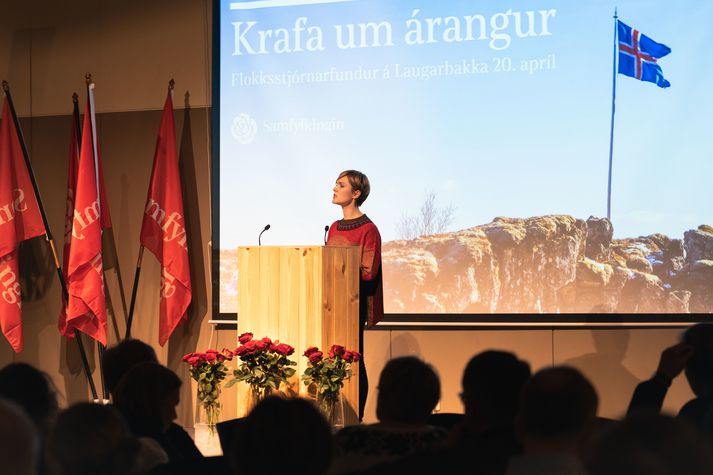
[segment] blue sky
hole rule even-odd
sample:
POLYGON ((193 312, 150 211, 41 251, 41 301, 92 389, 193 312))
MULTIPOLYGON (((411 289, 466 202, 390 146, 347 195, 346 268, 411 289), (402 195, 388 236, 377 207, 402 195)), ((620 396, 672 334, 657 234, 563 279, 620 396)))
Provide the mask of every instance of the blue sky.
MULTIPOLYGON (((324 225, 340 218, 340 210, 330 203, 332 185, 340 170, 353 167, 369 174, 373 191, 363 208, 379 226, 384 240, 396 239, 397 222, 404 213, 415 214, 427 190, 437 193, 439 203, 456 206, 452 231, 486 223, 496 216, 524 217, 565 212, 580 218, 605 215, 611 98, 614 1, 389 1, 359 0, 344 3, 232 11, 222 2, 221 103, 221 248, 255 244, 259 230, 268 222, 273 226, 262 242, 269 244, 320 244, 324 225), (426 18, 483 14, 488 20, 495 12, 557 10, 549 22, 550 36, 513 38, 509 47, 500 51, 489 48, 487 40, 405 46, 405 23, 416 9, 424 27, 426 18), (292 28, 297 17, 307 17, 306 26, 319 26, 324 34, 325 51, 235 56, 233 21, 258 21, 254 29, 292 28), (378 69, 380 77, 375 80, 309 83, 292 86, 230 86, 231 74, 260 72, 272 74, 355 70, 360 67, 378 69), (393 27, 394 46, 341 50, 335 47, 334 26, 370 22, 388 21, 393 27), (395 65, 401 70, 463 61, 487 64, 489 73, 425 79, 394 78, 395 65), (230 132, 233 119, 246 113, 258 126, 250 143, 239 143, 230 132), (518 70, 522 60, 554 58, 548 69, 531 74, 518 70), (337 131, 319 132, 305 130, 306 124, 340 124, 337 131), (492 68, 505 60, 516 70, 496 73, 492 68), (392 74, 387 80, 381 77, 386 66, 392 74)), ((675 238, 702 223, 713 224, 713 94, 710 87, 713 70, 709 52, 713 39, 713 3, 688 0, 675 3, 633 0, 616 2, 621 20, 672 49, 672 54, 658 61, 672 86, 666 90, 618 75, 612 215, 616 238, 661 232, 675 238)))

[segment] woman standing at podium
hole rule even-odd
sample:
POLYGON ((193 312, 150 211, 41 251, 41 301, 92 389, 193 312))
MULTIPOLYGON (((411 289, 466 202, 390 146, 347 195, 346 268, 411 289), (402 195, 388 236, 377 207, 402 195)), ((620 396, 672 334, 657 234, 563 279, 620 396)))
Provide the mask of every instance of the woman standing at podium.
MULTIPOLYGON (((383 316, 383 295, 381 265, 381 239, 377 226, 359 209, 370 193, 370 184, 366 175, 356 170, 346 170, 339 174, 334 188, 332 202, 342 207, 343 219, 334 222, 329 229, 327 245, 342 246, 361 246, 359 318, 360 316, 359 352, 363 355, 363 335, 364 327, 371 327, 377 324, 383 316)), ((368 381, 363 357, 359 369, 359 421, 363 419, 364 409, 368 391, 368 381)))

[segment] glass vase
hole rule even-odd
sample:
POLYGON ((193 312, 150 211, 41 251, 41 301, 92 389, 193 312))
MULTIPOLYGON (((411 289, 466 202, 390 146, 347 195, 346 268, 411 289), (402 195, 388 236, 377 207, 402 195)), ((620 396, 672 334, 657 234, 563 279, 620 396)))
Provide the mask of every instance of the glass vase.
POLYGON ((211 393, 208 395, 199 388, 197 401, 199 407, 196 423, 207 425, 211 432, 215 432, 215 427, 220 420, 222 406, 221 401, 222 391, 219 385, 214 388, 211 388, 211 393))
POLYGON ((345 424, 344 411, 344 403, 341 393, 322 393, 318 395, 317 400, 319 408, 330 426, 335 432, 343 428, 345 424))
POLYGON ((220 420, 222 406, 221 397, 222 399, 221 389, 218 385, 216 389, 210 388, 211 397, 205 397, 208 391, 202 391, 199 387, 194 428, 194 442, 204 456, 213 456, 222 455, 222 451, 216 427, 220 420))
POLYGON ((271 395, 272 391, 271 387, 264 388, 256 386, 250 386, 248 393, 248 398, 247 411, 246 415, 250 413, 255 407, 267 397, 271 395))

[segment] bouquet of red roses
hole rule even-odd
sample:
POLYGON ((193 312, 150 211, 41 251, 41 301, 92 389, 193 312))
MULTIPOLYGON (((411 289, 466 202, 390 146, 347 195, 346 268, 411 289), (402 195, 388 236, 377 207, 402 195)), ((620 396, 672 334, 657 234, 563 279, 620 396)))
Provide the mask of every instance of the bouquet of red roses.
POLYGON ((233 372, 234 378, 226 384, 227 388, 239 381, 246 382, 250 386, 254 401, 262 400, 268 393, 278 389, 281 383, 287 383, 288 379, 294 375, 296 363, 287 357, 294 353, 294 348, 287 344, 274 341, 267 337, 257 340, 253 339, 253 333, 243 333, 239 338, 240 345, 234 352, 241 362, 237 369, 233 372))
POLYGON ((309 363, 301 378, 307 386, 314 385, 321 410, 329 421, 334 406, 338 400, 340 392, 344 385, 344 381, 352 377, 351 364, 361 361, 361 354, 356 351, 347 350, 342 345, 332 345, 327 357, 316 347, 310 347, 304 352, 304 356, 308 358, 309 363))
POLYGON ((207 424, 213 428, 218 421, 220 416, 221 406, 220 400, 221 384, 229 371, 224 361, 232 360, 234 354, 230 350, 224 349, 220 352, 210 349, 203 353, 189 353, 183 357, 183 361, 190 365, 190 372, 191 376, 198 384, 198 400, 205 411, 207 424))

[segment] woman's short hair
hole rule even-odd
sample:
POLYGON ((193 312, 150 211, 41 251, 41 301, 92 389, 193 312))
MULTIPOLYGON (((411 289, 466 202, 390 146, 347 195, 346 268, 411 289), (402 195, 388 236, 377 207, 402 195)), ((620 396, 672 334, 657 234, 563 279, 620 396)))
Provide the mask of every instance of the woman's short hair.
POLYGON ((56 391, 48 375, 26 363, 13 363, 0 370, 0 396, 12 401, 22 407, 41 432, 45 432, 58 410, 56 391))
POLYGON ((357 206, 361 206, 370 194, 370 183, 368 177, 362 172, 355 170, 345 170, 339 174, 338 179, 346 176, 348 179, 351 186, 354 191, 360 191, 360 196, 356 200, 357 206))
POLYGON ((415 356, 404 356, 389 360, 381 373, 378 387, 377 408, 377 418, 383 422, 397 422, 418 424, 425 423, 440 399, 440 382, 438 376, 431 366, 415 356))
POLYGON ((128 420, 130 425, 140 423, 143 429, 151 433, 163 431, 162 409, 167 402, 169 396, 180 389, 182 383, 179 377, 171 370, 157 363, 145 362, 134 366, 123 376, 117 386, 114 401, 117 408, 128 420))
POLYGON ((114 407, 88 403, 78 403, 60 413, 50 431, 46 444, 46 451, 48 462, 55 471, 67 475, 84 475, 88 474, 107 475, 123 475, 136 473, 136 459, 140 450, 139 441, 131 435, 129 428, 119 412, 114 407))

